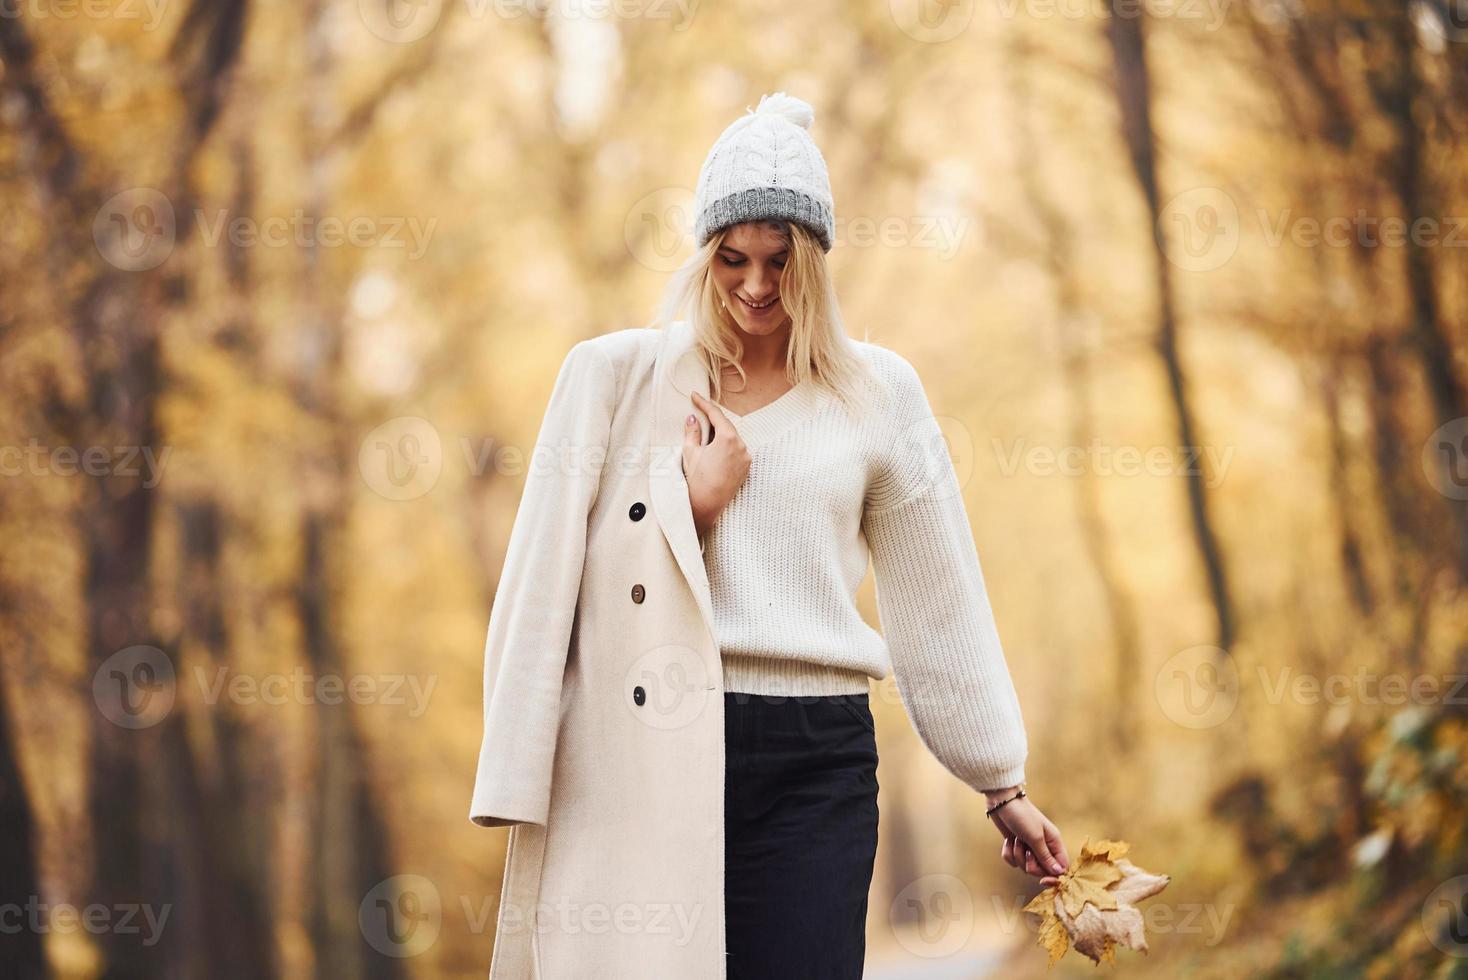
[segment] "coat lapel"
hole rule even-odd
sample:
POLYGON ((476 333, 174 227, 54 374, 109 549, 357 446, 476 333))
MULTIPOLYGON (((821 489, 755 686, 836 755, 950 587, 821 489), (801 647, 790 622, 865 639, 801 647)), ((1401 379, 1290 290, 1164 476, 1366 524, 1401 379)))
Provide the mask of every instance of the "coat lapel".
POLYGON ((709 395, 709 379, 697 355, 690 326, 682 320, 664 327, 654 371, 653 415, 649 439, 650 455, 650 498, 652 509, 698 605, 709 634, 717 648, 709 584, 693 519, 682 462, 684 419, 690 412, 698 416, 701 438, 706 441, 709 427, 706 415, 695 407, 689 394, 696 391, 705 398, 709 395))

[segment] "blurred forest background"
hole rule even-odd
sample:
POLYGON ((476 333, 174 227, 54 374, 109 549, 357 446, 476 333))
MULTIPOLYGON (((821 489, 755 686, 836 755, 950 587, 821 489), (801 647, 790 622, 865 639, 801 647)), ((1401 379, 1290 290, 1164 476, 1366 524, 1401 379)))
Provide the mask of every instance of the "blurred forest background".
MULTIPOLYGON (((1151 952, 1118 952, 1123 977, 1468 977, 1468 261, 1468 4, 1463 0, 894 0, 886 3, 464 0, 16 0, 0 10, 0 933, 7 977, 416 977, 484 975, 490 958, 507 831, 474 828, 466 817, 480 733, 483 635, 524 471, 557 366, 577 339, 648 322, 668 273, 690 252, 692 185, 711 140, 763 93, 783 89, 812 103, 836 198, 835 276, 849 330, 912 359, 949 436, 1030 737, 1029 790, 1077 855, 1085 837, 1129 840, 1132 860, 1173 882, 1143 906, 1151 952)), ((981 801, 923 752, 889 680, 872 690, 880 733, 882 844, 869 908, 871 978, 1047 977, 1028 902, 1036 882, 1004 864, 981 801)), ((1072 952, 1048 976, 1095 976, 1095 966, 1072 952)))

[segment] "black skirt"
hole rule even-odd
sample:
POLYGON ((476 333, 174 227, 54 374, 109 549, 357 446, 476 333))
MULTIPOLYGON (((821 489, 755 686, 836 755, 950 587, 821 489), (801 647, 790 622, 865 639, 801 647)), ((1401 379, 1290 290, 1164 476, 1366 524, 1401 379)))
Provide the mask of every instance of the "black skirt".
POLYGON ((778 696, 725 692, 726 765, 725 810, 727 980, 768 980, 787 977, 805 980, 861 980, 865 950, 865 923, 877 842, 878 820, 875 728, 867 693, 817 696, 778 696))

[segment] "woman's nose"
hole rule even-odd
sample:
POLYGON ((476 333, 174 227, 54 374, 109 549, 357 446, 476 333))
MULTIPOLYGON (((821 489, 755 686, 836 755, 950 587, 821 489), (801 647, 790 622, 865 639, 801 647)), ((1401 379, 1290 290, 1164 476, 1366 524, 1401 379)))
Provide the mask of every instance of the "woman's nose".
POLYGON ((768 275, 756 272, 746 280, 745 291, 751 298, 757 301, 762 301, 769 298, 775 292, 776 279, 768 275))

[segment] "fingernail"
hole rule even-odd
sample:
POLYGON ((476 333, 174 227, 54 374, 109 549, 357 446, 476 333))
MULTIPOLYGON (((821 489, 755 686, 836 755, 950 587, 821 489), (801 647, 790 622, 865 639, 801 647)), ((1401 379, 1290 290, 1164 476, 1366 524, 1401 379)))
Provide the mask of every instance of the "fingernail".
POLYGON ((1058 863, 1053 866, 1053 870, 1057 873, 1062 873, 1062 867, 1058 863))
POLYGON ((691 425, 695 423, 696 419, 693 414, 689 414, 686 420, 686 424, 691 425))

